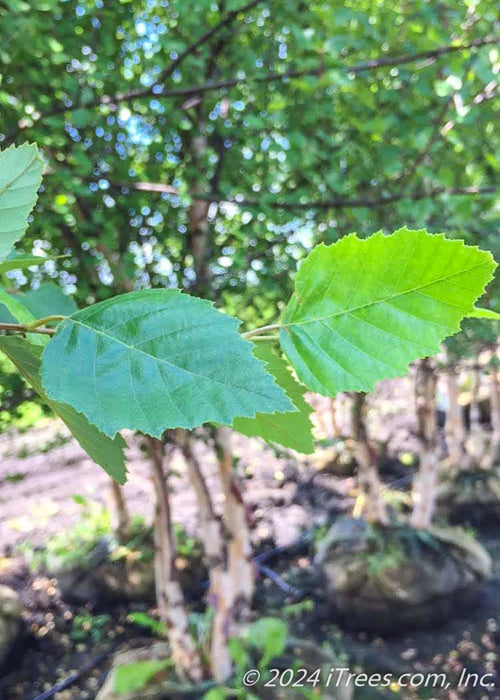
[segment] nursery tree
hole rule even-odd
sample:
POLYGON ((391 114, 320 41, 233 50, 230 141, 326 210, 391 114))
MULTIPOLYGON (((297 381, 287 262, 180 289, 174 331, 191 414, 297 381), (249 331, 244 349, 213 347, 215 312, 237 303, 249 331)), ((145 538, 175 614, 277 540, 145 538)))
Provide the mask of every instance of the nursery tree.
MULTIPOLYGON (((218 424, 220 450, 224 450, 224 427, 243 419, 256 421, 251 429, 267 440, 286 444, 288 437, 282 426, 304 408, 298 389, 290 390, 291 376, 285 362, 275 372, 273 359, 263 362, 254 355, 254 343, 272 344, 280 348, 297 377, 308 388, 328 396, 340 391, 370 391, 380 379, 402 375, 414 358, 436 354, 444 337, 457 332, 464 316, 496 316, 474 306, 492 277, 496 265, 490 253, 421 230, 400 229, 388 237, 380 232, 363 241, 353 234, 331 246, 316 246, 302 264, 294 282, 294 290, 280 321, 240 333, 237 320, 217 310, 210 302, 169 289, 145 290, 119 295, 68 314, 51 314, 36 321, 22 302, 3 292, 2 303, 18 322, 0 323, 0 347, 22 374, 62 418, 93 459, 119 480, 124 480, 123 442, 118 431, 127 428, 143 432, 151 439, 160 438, 166 429, 193 428, 208 422, 218 424), (268 416, 280 416, 276 431, 268 416)), ((8 148, 0 154, 0 241, 3 261, 23 234, 41 178, 42 164, 35 145, 8 148)), ((202 662, 189 634, 179 585, 164 571, 167 583, 161 592, 174 657, 179 675, 197 682, 202 678, 202 662)), ((219 681, 231 670, 215 662, 211 670, 219 681)), ((165 519, 163 531, 169 532, 168 512, 157 516, 165 519)), ((172 557, 164 559, 164 566, 172 568, 172 557)), ((163 475, 158 467, 158 483, 164 486, 163 475)))

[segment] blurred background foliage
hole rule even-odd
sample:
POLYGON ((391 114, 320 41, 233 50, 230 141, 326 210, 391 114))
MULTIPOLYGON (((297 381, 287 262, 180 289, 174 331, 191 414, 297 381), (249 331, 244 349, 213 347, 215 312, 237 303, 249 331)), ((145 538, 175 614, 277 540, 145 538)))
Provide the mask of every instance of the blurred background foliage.
POLYGON ((291 273, 310 246, 321 241, 330 243, 353 230, 364 236, 380 228, 388 232, 404 224, 462 237, 500 256, 500 191, 499 81, 500 57, 498 8, 494 0, 396 1, 267 2, 260 0, 122 0, 108 4, 101 0, 45 0, 33 4, 17 0, 1 0, 0 5, 0 147, 29 140, 38 142, 46 160, 46 176, 24 249, 39 255, 68 255, 27 272, 7 272, 10 289, 24 292, 49 280, 58 283, 80 306, 132 288, 176 286, 189 290, 194 287, 193 252, 199 231, 193 228, 193 201, 197 200, 199 217, 208 219, 209 234, 203 241, 211 281, 202 292, 251 326, 275 320, 291 290, 291 273))

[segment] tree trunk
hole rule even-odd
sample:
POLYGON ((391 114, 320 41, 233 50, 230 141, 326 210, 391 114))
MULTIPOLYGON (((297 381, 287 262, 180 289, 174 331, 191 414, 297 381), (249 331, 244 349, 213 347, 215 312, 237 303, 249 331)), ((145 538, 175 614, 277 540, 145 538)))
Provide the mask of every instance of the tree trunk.
POLYGON ((434 366, 430 358, 425 358, 418 363, 415 379, 415 394, 419 441, 421 449, 420 466, 412 491, 413 509, 409 523, 416 528, 422 529, 430 526, 434 515, 438 472, 436 410, 436 375, 434 366))
POLYGON ((112 529, 117 538, 120 542, 127 538, 130 528, 130 516, 127 507, 122 488, 114 479, 110 478, 107 496, 108 508, 110 512, 112 529))
POLYGON ((459 401, 460 391, 457 373, 455 366, 449 365, 446 371, 446 381, 448 400, 448 409, 446 417, 445 432, 448 451, 448 462, 450 467, 455 470, 460 470, 466 468, 466 455, 464 446, 465 440, 465 427, 462 414, 462 410, 459 401))
MULTIPOLYGON (((228 536, 221 530, 226 547, 217 548, 213 537, 216 530, 213 514, 208 511, 207 493, 200 469, 195 470, 192 460, 192 453, 186 457, 192 474, 197 471, 193 481, 200 505, 205 511, 205 517, 212 526, 210 537, 204 538, 205 554, 210 559, 212 549, 216 560, 225 555, 224 567, 212 567, 215 615, 212 633, 211 666, 216 680, 225 680, 230 673, 231 665, 227 644, 230 636, 237 634, 239 624, 248 620, 254 589, 254 575, 251 545, 245 507, 232 470, 232 456, 230 448, 230 428, 216 428, 215 433, 215 442, 218 455, 219 472, 225 497, 224 508, 224 523, 228 536)), ((205 193, 206 182, 202 176, 192 182, 189 189, 193 201, 188 212, 188 247, 193 259, 196 280, 190 290, 198 295, 210 298, 214 295, 210 285, 211 276, 208 263, 212 244, 211 232, 208 217, 209 204, 205 200, 196 198, 205 193)), ((191 140, 190 149, 193 162, 203 173, 203 162, 207 147, 206 131, 200 106, 199 111, 199 133, 191 140)), ((217 185, 215 175, 210 185, 212 191, 217 185)), ((219 162, 223 155, 223 150, 219 155, 219 162)))
POLYGON ((231 430, 226 427, 218 427, 215 431, 215 443, 217 452, 220 477, 222 482, 224 495, 224 520, 228 533, 227 567, 231 584, 233 603, 232 617, 233 629, 237 630, 239 626, 250 619, 251 607, 255 586, 255 572, 253 562, 248 513, 233 468, 233 458, 231 448, 231 430))
POLYGON ((356 453, 358 464, 358 476, 359 488, 361 493, 356 504, 354 514, 358 517, 363 516, 365 520, 372 523, 387 524, 389 519, 382 495, 383 487, 375 463, 375 455, 368 439, 366 425, 366 393, 356 393, 353 398, 352 411, 352 428, 356 446, 356 453))
POLYGON ((329 400, 330 411, 332 431, 331 435, 334 439, 340 437, 341 433, 339 422, 339 417, 338 413, 339 405, 338 398, 331 397, 329 400))
MULTIPOLYGON (((490 378, 490 394, 492 431, 490 448, 488 457, 487 466, 490 468, 500 464, 500 382, 498 378, 498 368, 494 364, 491 369, 490 378)), ((497 359, 495 354, 494 359, 497 359)))
POLYGON ((232 583, 226 567, 226 539, 222 524, 214 509, 212 499, 209 492, 198 460, 194 452, 192 436, 186 430, 177 430, 177 438, 185 459, 188 468, 190 480, 196 493, 201 519, 201 536, 204 547, 205 559, 209 573, 210 584, 209 601, 215 610, 212 632, 210 659, 212 675, 219 682, 224 682, 231 674, 232 664, 228 646, 228 640, 233 604, 233 594, 232 583))
POLYGON ((204 678, 201 659, 188 628, 188 616, 175 562, 176 557, 170 508, 170 501, 163 468, 164 447, 160 440, 146 436, 146 443, 151 461, 152 475, 156 496, 154 531, 155 545, 155 579, 157 604, 160 617, 166 625, 176 671, 181 679, 198 683, 204 678))
POLYGON ((472 369, 472 380, 470 410, 470 433, 467 442, 467 448, 470 458, 470 465, 474 470, 480 467, 486 455, 486 436, 480 420, 479 398, 481 382, 481 366, 475 365, 472 369))

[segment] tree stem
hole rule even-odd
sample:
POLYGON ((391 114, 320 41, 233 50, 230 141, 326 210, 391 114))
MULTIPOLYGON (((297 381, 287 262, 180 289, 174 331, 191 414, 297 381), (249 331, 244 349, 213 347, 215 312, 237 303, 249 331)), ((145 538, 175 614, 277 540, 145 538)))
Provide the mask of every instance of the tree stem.
POLYGON ((7 332, 30 333, 35 333, 53 336, 56 332, 56 329, 49 328, 43 327, 37 327, 33 328, 29 325, 9 323, 0 323, 0 329, 7 332))
POLYGON ((172 655, 177 673, 182 680, 187 680, 198 684, 203 678, 202 662, 194 641, 189 631, 188 613, 175 564, 176 553, 171 515, 169 494, 163 469, 164 448, 161 441, 145 435, 146 446, 150 457, 152 477, 156 495, 154 532, 155 544, 155 577, 157 604, 161 620, 167 625, 169 641, 172 649, 172 655))
POLYGON ((282 328, 282 324, 273 324, 265 326, 249 331, 242 334, 242 337, 248 339, 254 336, 259 335, 268 331, 278 330, 282 328))
POLYGON ((61 315, 51 315, 46 317, 39 319, 31 323, 26 325, 29 331, 33 331, 33 330, 44 326, 45 324, 57 321, 63 321, 68 317, 61 315))

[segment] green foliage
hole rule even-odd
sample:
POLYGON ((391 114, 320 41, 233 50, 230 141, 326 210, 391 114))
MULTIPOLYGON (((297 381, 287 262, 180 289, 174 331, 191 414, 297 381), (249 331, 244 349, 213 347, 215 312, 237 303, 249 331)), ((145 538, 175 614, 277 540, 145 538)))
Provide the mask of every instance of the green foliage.
MULTIPOLYGON (((110 562, 127 559, 144 562, 152 560, 154 555, 152 526, 146 525, 143 518, 139 516, 132 516, 126 536, 118 541, 112 529, 108 510, 98 503, 76 493, 73 497, 74 502, 81 507, 80 517, 74 526, 49 538, 42 549, 34 546, 30 543, 21 545, 20 549, 28 559, 35 572, 41 568, 50 571, 60 567, 70 569, 80 566, 84 568, 94 566, 93 552, 98 551, 100 557, 103 553, 110 562), (106 545, 104 550, 99 546, 104 540, 106 545)), ((193 548, 193 539, 188 537, 184 530, 177 530, 181 539, 180 549, 187 546, 193 548)), ((198 542, 196 553, 183 555, 200 557, 198 542)))
POLYGON ((43 402, 49 405, 53 412, 60 417, 67 426, 75 438, 90 457, 120 483, 124 483, 126 479, 125 458, 124 454, 125 442, 121 436, 111 439, 102 433, 81 414, 68 404, 56 401, 49 397, 42 386, 40 375, 41 358, 41 348, 32 344, 20 337, 12 337, 0 336, 0 348, 10 359, 22 375, 40 396, 43 402))
POLYGON ((172 662, 169 658, 164 660, 151 660, 139 661, 121 666, 116 669, 114 679, 114 692, 121 694, 129 693, 140 689, 147 685, 153 678, 172 665, 172 662))
POLYGON ((112 620, 111 615, 107 614, 101 614, 95 615, 87 611, 83 611, 75 615, 72 621, 72 628, 70 634, 71 639, 77 642, 89 641, 95 644, 103 641, 106 637, 106 629, 112 620))
MULTIPOLYGON (((31 331, 44 322, 61 321, 52 340, 36 341, 45 346, 40 366, 41 348, 21 338, 0 338, 0 346, 48 405, 62 418, 90 456, 120 482, 125 480, 123 442, 117 433, 125 427, 160 437, 167 428, 192 428, 207 422, 233 424, 241 432, 308 452, 312 451, 310 411, 303 398, 304 389, 294 380, 285 363, 267 345, 253 350, 237 331, 238 321, 216 310, 210 302, 172 290, 144 290, 121 295, 76 312, 73 301, 51 285, 43 285, 35 292, 25 294, 22 302, 0 289, 0 300, 8 313, 24 323, 23 331, 31 331), (35 323, 33 318, 49 311, 52 315, 35 323), (71 312, 69 316, 52 314, 55 310, 71 312)), ((458 330, 464 316, 479 312, 474 305, 492 276, 496 264, 489 253, 437 235, 401 229, 389 237, 379 233, 364 241, 352 235, 329 247, 317 246, 303 263, 296 279, 296 290, 285 311, 280 330, 280 342, 294 370, 308 388, 330 395, 338 391, 369 391, 378 380, 404 373, 409 361, 437 352, 442 339, 458 330)))
MULTIPOLYGON (((0 261, 5 259, 13 246, 24 234, 27 224, 28 217, 36 201, 36 194, 41 182, 43 162, 39 155, 36 145, 26 143, 19 147, 12 146, 0 152, 0 261)), ((4 270, 10 269, 8 263, 4 270)))
MULTIPOLYGON (((144 290, 124 294, 75 312, 75 301, 47 283, 18 299, 0 289, 0 302, 8 318, 14 317, 30 340, 0 337, 0 346, 44 400, 65 422, 89 455, 121 483, 125 480, 123 441, 116 433, 128 427, 159 438, 167 428, 194 428, 206 422, 240 425, 242 432, 308 452, 312 450, 311 427, 302 387, 296 383, 283 361, 265 346, 252 355, 252 346, 237 332, 238 321, 216 310, 210 302, 172 290, 144 290), (53 331, 41 328, 42 340, 35 331, 44 323, 60 322, 52 341, 45 337, 53 331), (40 365, 40 345, 45 347, 40 365)), ((368 391, 381 379, 403 374, 411 360, 436 353, 445 337, 457 332, 464 317, 483 313, 473 306, 491 279, 496 265, 490 253, 419 230, 400 229, 389 237, 380 232, 363 241, 353 234, 331 246, 317 245, 303 263, 296 278, 295 291, 286 308, 282 322, 254 330, 250 336, 271 329, 280 329, 280 341, 293 369, 308 388, 332 396, 338 391, 368 391)))
POLYGON ((270 661, 284 652, 286 646, 287 634, 287 626, 283 621, 276 618, 264 617, 256 621, 249 626, 245 633, 245 639, 251 646, 259 651, 262 655, 259 665, 260 668, 267 669, 270 661))
POLYGON ((70 315, 77 311, 76 303, 72 297, 64 293, 60 287, 53 283, 49 282, 44 282, 38 288, 14 295, 32 315, 36 320, 53 314, 60 315, 70 315))
POLYGON ((26 478, 26 474, 23 472, 13 472, 15 473, 10 473, 6 474, 3 480, 7 483, 17 483, 22 482, 26 478))
POLYGON ((61 259, 66 256, 44 256, 46 257, 30 255, 12 250, 8 257, 0 263, 0 274, 14 270, 19 270, 39 266, 49 261, 61 259))
POLYGON ((322 245, 313 250, 302 265, 296 279, 295 292, 285 312, 280 336, 282 346, 300 379, 312 390, 328 396, 340 391, 371 391, 378 380, 404 374, 409 363, 417 358, 436 354, 444 338, 457 332, 463 317, 473 312, 474 304, 492 278, 496 264, 489 253, 426 232, 402 229, 389 236, 378 233, 363 241, 351 234, 329 248, 322 245))
POLYGON ((49 571, 53 570, 54 566, 71 569, 77 566, 88 566, 92 552, 103 538, 110 536, 111 530, 109 512, 99 504, 88 501, 82 497, 76 495, 75 502, 82 506, 81 517, 74 527, 52 536, 46 543, 42 550, 29 544, 29 543, 21 545, 20 549, 28 559, 33 569, 37 570, 42 567, 49 571))
POLYGON ((292 603, 281 606, 280 611, 283 617, 290 619, 295 618, 299 618, 305 614, 313 612, 315 605, 314 601, 310 598, 306 598, 296 603, 292 603))
POLYGON ((472 313, 468 314, 467 318, 473 318, 493 320, 500 320, 500 314, 490 309, 474 308, 472 313))
POLYGON ((215 310, 209 302, 184 295, 175 290, 150 290, 123 295, 78 312, 62 322, 42 358, 43 385, 51 398, 71 404, 107 435, 112 436, 124 428, 136 429, 159 438, 167 428, 193 428, 207 421, 231 424, 235 416, 254 416, 258 409, 269 412, 284 411, 294 407, 252 355, 252 348, 237 332, 237 321, 215 310))
MULTIPOLYGON (((0 321, 9 323, 18 322, 22 324, 30 324, 36 320, 32 313, 16 298, 0 287, 0 321)), ((47 338, 30 332, 27 336, 32 344, 43 346, 47 343, 47 338)))
POLYGON ((311 433, 312 425, 309 416, 313 409, 303 398, 305 387, 299 384, 292 375, 285 361, 276 354, 268 344, 262 343, 255 347, 254 354, 257 358, 265 363, 266 370, 272 375, 293 403, 296 410, 283 413, 268 414, 259 412, 254 418, 237 418, 234 422, 232 427, 239 432, 249 437, 260 437, 271 443, 278 443, 282 446, 294 449, 307 455, 315 451, 311 433))
POLYGON ((30 426, 44 414, 41 405, 37 405, 37 394, 27 387, 23 379, 15 367, 6 356, 0 354, 0 432, 11 427, 22 429, 30 426))
POLYGON ((371 526, 366 529, 367 549, 359 553, 359 557, 368 560, 368 573, 375 577, 380 573, 386 570, 396 570, 404 565, 405 560, 409 556, 416 558, 428 556, 429 549, 436 553, 442 552, 442 544, 433 534, 423 529, 415 529, 404 523, 400 524, 393 523, 389 526, 371 526))
POLYGON ((180 557, 184 557, 188 559, 201 559, 203 551, 200 540, 190 535, 180 523, 173 523, 173 529, 174 537, 176 544, 176 549, 177 553, 180 557))
POLYGON ((166 636, 166 625, 156 618, 142 611, 133 611, 128 614, 127 619, 134 624, 144 629, 148 630, 153 634, 159 636, 166 636))
POLYGON ((280 656, 285 651, 288 634, 287 626, 282 620, 271 617, 263 617, 250 624, 241 637, 230 639, 229 644, 231 655, 235 665, 232 684, 228 682, 225 687, 213 688, 203 696, 203 700, 223 700, 227 698, 235 697, 241 700, 256 700, 257 697, 240 683, 245 672, 253 668, 258 668, 263 678, 268 673, 270 660, 280 656))

